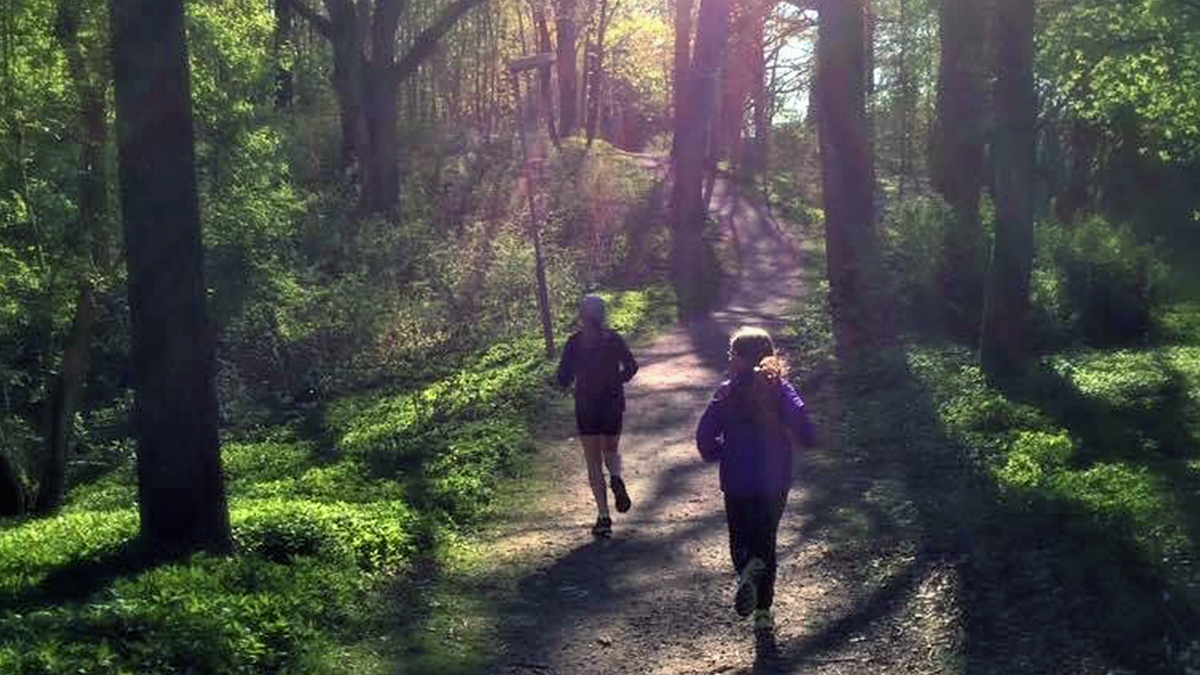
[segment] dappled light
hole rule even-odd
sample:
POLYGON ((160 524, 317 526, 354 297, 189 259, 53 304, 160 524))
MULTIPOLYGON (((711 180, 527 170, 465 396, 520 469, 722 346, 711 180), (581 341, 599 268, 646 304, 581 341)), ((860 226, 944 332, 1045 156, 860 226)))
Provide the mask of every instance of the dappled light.
POLYGON ((1200 98, 1200 6, 1193 0, 421 0, 0 0, 0 674, 581 675, 1180 674, 1200 673, 1200 98))

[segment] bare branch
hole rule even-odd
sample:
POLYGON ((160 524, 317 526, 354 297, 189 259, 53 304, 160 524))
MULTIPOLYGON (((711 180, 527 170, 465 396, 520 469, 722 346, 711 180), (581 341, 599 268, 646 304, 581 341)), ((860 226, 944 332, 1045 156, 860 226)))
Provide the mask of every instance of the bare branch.
POLYGON ((461 17, 475 7, 488 0, 457 0, 452 5, 448 7, 438 19, 415 39, 413 44, 397 64, 395 75, 397 82, 402 82, 417 71, 421 64, 434 53, 440 41, 461 17))

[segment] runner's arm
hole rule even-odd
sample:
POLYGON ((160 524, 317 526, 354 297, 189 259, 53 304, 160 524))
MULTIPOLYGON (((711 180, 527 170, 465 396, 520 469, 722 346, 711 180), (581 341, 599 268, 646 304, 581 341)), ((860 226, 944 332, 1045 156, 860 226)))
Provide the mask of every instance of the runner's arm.
POLYGON ((705 462, 715 462, 720 460, 724 450, 725 414, 726 399, 727 387, 722 386, 708 405, 701 417, 696 432, 696 442, 699 453, 705 462))
POLYGON ((795 441, 805 447, 811 447, 816 445, 816 430, 807 413, 805 404, 798 392, 791 384, 785 383, 783 400, 784 408, 783 418, 795 441))
POLYGON ((638 370, 638 364, 624 340, 618 335, 618 340, 620 352, 620 361, 621 365, 623 382, 628 382, 634 377, 638 370))
POLYGON ((556 373, 556 380, 559 386, 564 389, 570 386, 575 377, 574 368, 574 354, 576 341, 574 335, 566 341, 556 373))

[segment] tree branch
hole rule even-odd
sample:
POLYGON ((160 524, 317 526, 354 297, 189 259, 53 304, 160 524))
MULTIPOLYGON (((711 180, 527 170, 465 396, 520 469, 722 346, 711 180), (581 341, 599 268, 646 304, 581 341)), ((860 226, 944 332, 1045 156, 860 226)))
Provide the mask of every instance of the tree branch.
POLYGON ((402 82, 415 73, 423 62, 434 53, 440 41, 459 19, 469 11, 487 0, 457 0, 449 6, 439 18, 416 38, 413 44, 398 63, 395 72, 396 82, 402 82))
POLYGON ((327 39, 332 39, 332 26, 331 22, 327 17, 323 16, 310 7, 302 0, 286 0, 297 14, 304 18, 317 32, 327 39))

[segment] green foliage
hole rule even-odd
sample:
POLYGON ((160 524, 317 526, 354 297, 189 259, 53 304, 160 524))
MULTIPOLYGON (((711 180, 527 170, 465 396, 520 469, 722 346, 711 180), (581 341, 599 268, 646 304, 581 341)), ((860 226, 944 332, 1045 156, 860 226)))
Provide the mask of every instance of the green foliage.
POLYGON ((899 313, 906 325, 928 329, 941 326, 942 289, 938 277, 938 267, 952 215, 947 204, 933 196, 911 199, 901 202, 885 216, 882 229, 883 237, 882 263, 896 289, 891 295, 898 304, 899 313))
POLYGON ((276 562, 288 562, 298 557, 315 557, 339 567, 355 564, 364 571, 396 570, 412 552, 412 535, 416 516, 404 502, 381 502, 366 504, 326 503, 281 498, 264 500, 243 500, 233 509, 231 515, 235 543, 242 553, 262 556, 276 562))
POLYGON ((1195 37, 1200 33, 1200 12, 1186 3, 1157 0, 1090 0, 1059 7, 1049 14, 1039 37, 1041 70, 1054 78, 1058 94, 1084 118, 1100 122, 1110 121, 1132 111, 1149 132, 1139 143, 1138 151, 1167 159, 1194 158, 1200 147, 1200 109, 1193 94, 1200 82, 1200 50, 1195 37))
POLYGON ((229 558, 195 557, 189 561, 161 566, 131 578, 118 579, 111 588, 88 603, 60 605, 26 614, 11 612, 0 615, 5 640, 0 645, 0 668, 21 675, 64 673, 152 673, 205 672, 239 673, 316 672, 317 658, 326 644, 321 633, 337 633, 353 619, 352 600, 362 592, 355 576, 311 558, 286 565, 254 556, 229 558))
POLYGON ((0 531, 0 598, 15 595, 43 581, 50 572, 73 563, 93 558, 101 558, 137 533, 138 521, 136 512, 125 510, 120 512, 69 512, 51 519, 31 521, 0 531))
POLYGON ((1065 333, 1098 344, 1129 340, 1144 335, 1150 330, 1155 310, 1162 299, 1166 268, 1155 248, 1138 242, 1129 227, 1114 226, 1101 217, 1093 217, 1071 227, 1045 223, 1037 228, 1037 249, 1032 291, 1033 304, 1042 313, 1043 331, 1065 333))
POLYGON ((17 673, 108 672, 167 673, 199 668, 201 672, 315 672, 330 639, 351 639, 367 617, 361 606, 375 579, 400 569, 413 556, 417 514, 391 490, 381 489, 370 495, 354 490, 371 482, 345 463, 324 467, 313 466, 306 447, 275 443, 229 445, 225 454, 230 471, 231 518, 238 554, 229 558, 201 557, 122 575, 80 603, 58 601, 28 608, 20 599, 54 575, 116 556, 137 532, 137 513, 131 510, 132 476, 106 476, 103 489, 75 490, 65 514, 0 531, 0 671, 17 673), (265 498, 239 497, 289 477, 296 478, 294 493, 265 498), (111 495, 119 487, 126 498, 119 506, 111 495))
MULTIPOLYGON (((228 558, 199 557, 121 576, 80 603, 55 601, 33 611, 20 599, 63 570, 116 556, 138 531, 132 463, 72 492, 63 515, 0 529, 0 671, 19 673, 165 673, 186 671, 243 673, 322 672, 331 642, 353 641, 372 613, 362 608, 375 580, 405 568, 413 558, 424 523, 469 524, 492 507, 500 480, 515 473, 551 393, 548 385, 551 367, 537 339, 530 337, 499 343, 462 361, 447 374, 404 393, 344 399, 330 407, 329 420, 344 456, 333 464, 319 464, 317 446, 278 432, 259 442, 227 442, 222 448, 237 554, 228 558), (371 462, 407 468, 398 481, 372 477, 366 469, 371 462)), ((615 327, 632 335, 671 319, 670 292, 654 291, 606 292, 615 327)))
POLYGON ((784 221, 785 230, 794 229, 799 231, 789 233, 797 245, 803 238, 823 236, 823 217, 818 194, 813 194, 820 182, 818 161, 816 154, 817 140, 811 127, 799 120, 775 126, 769 149, 769 170, 765 178, 764 195, 771 207, 784 221))

